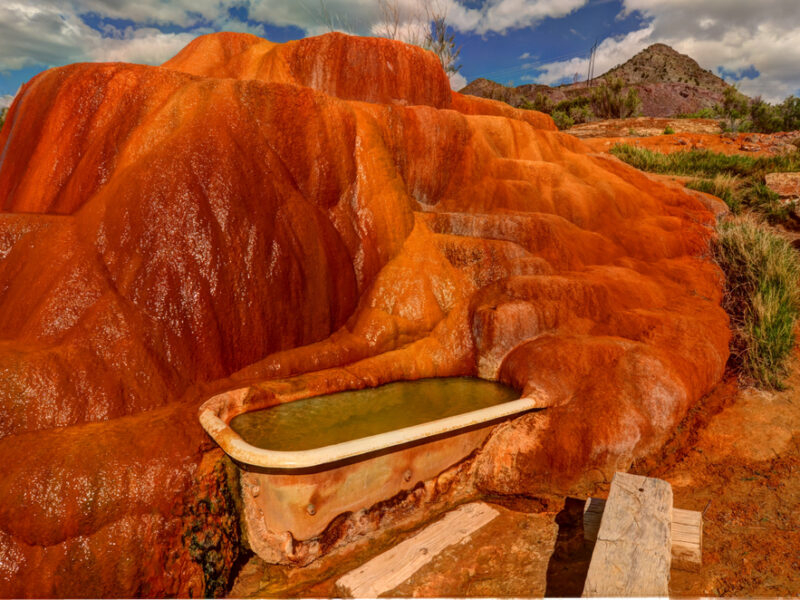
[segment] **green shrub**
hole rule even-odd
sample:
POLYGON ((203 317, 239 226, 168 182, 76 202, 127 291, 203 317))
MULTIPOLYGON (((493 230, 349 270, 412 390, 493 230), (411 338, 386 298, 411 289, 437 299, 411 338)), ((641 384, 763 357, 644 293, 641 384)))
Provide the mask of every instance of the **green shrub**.
POLYGON ((575 106, 569 111, 569 115, 575 124, 586 123, 596 119, 594 114, 589 106, 575 106))
POLYGON ((555 123, 559 130, 567 129, 573 126, 574 122, 572 118, 567 114, 562 111, 553 111, 551 115, 555 123))
POLYGON ((758 181, 751 181, 742 192, 742 203, 747 206, 752 208, 763 214, 772 225, 786 221, 791 216, 792 210, 792 206, 787 203, 781 202, 779 195, 770 189, 764 182, 758 181))
POLYGON ((672 127, 668 125, 664 130, 663 133, 665 135, 671 135, 675 133, 675 131, 672 127))
POLYGON ((0 129, 1 131, 4 124, 8 110, 8 108, 4 108, 0 109, 0 129))
POLYGON ((713 119, 720 118, 721 109, 718 104, 714 106, 702 108, 692 113, 683 113, 676 116, 679 118, 700 118, 713 119))
POLYGON ((781 131, 792 131, 800 129, 800 99, 792 95, 785 99, 783 103, 779 105, 778 110, 782 122, 781 131))
POLYGON ((630 88, 624 94, 625 82, 620 78, 604 79, 602 84, 593 91, 591 102, 594 113, 599 117, 608 119, 633 117, 637 115, 641 104, 638 94, 635 88, 630 88))
POLYGON ((783 126, 783 120, 780 113, 779 107, 771 105, 764 101, 758 96, 751 101, 749 110, 750 116, 750 124, 749 131, 765 133, 774 133, 782 130, 783 126))
POLYGON ((561 111, 569 114, 574 108, 580 108, 589 107, 591 101, 588 96, 575 96, 575 97, 563 100, 557 103, 553 108, 554 111, 561 111))
POLYGON ((714 244, 714 258, 726 274, 727 282, 723 305, 730 316, 733 334, 731 362, 749 379, 757 385, 772 388, 783 388, 788 362, 795 342, 794 330, 800 311, 800 293, 797 284, 800 273, 800 260, 789 242, 751 219, 740 218, 723 222, 718 229, 718 236, 714 244))
POLYGON ((550 98, 546 96, 540 92, 536 95, 534 99, 533 106, 534 110, 536 110, 547 113, 551 113, 553 109, 553 103, 550 98))
POLYGON ((742 127, 744 119, 749 115, 749 107, 748 98, 739 92, 737 88, 733 86, 727 86, 723 93, 723 101, 721 107, 722 126, 725 131, 730 131, 734 132, 747 130, 747 127, 742 127))

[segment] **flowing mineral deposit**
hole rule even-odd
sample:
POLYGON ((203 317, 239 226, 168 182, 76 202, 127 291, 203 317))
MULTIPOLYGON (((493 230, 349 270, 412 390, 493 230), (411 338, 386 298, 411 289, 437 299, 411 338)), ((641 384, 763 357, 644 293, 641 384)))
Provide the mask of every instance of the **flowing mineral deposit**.
POLYGON ((557 130, 547 115, 452 92, 434 54, 391 40, 330 34, 278 45, 248 34, 224 33, 199 37, 164 65, 76 64, 46 71, 22 86, 0 134, 0 539, 0 596, 155 596, 223 594, 241 545, 230 470, 198 421, 198 407, 212 395, 248 386, 263 405, 422 377, 472 376, 499 381, 546 407, 497 426, 464 473, 475 494, 538 496, 584 493, 663 444, 689 408, 721 378, 728 355, 728 319, 720 305, 724 277, 708 256, 715 218, 699 197, 651 178, 557 130))

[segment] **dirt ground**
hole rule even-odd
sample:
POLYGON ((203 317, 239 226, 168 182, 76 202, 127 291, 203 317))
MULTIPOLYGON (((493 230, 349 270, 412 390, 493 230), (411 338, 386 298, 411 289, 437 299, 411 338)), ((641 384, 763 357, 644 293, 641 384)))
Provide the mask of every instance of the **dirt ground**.
POLYGON ((634 118, 597 121, 576 125, 568 129, 567 133, 583 139, 591 138, 636 137, 654 136, 661 135, 668 126, 677 134, 721 134, 722 130, 717 119, 691 119, 644 117, 634 117, 634 118))
POLYGON ((597 152, 606 152, 618 144, 630 144, 658 152, 667 153, 696 149, 704 149, 725 154, 739 154, 755 156, 768 156, 795 151, 800 143, 800 131, 782 132, 771 134, 745 133, 722 133, 717 121, 708 119, 673 119, 640 117, 629 119, 592 122, 570 128, 567 132, 582 138, 584 143, 597 152), (664 135, 664 131, 668 125, 676 133, 664 135))
POLYGON ((704 511, 703 568, 697 573, 673 571, 671 589, 674 595, 800 596, 800 369, 795 359, 787 391, 765 392, 750 389, 738 390, 731 381, 722 384, 693 411, 659 455, 635 466, 634 472, 664 479, 672 483, 675 507, 704 511))

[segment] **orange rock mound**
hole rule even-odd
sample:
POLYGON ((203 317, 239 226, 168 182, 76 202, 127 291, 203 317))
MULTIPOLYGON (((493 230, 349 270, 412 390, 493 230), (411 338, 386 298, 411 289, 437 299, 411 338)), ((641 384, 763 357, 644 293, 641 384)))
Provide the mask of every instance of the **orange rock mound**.
POLYGON ((713 217, 696 199, 610 159, 594 155, 576 138, 557 132, 548 116, 454 93, 433 54, 397 42, 333 34, 282 44, 230 33, 200 37, 161 68, 123 64, 78 64, 46 71, 22 87, 0 134, 0 316, 2 380, 0 402, 0 596, 217 594, 222 591, 239 546, 226 475, 202 456, 214 447, 196 422, 196 406, 212 392, 256 380, 265 393, 324 392, 409 378, 473 374, 501 378, 550 407, 499 427, 478 458, 475 486, 487 492, 525 495, 577 493, 660 446, 687 409, 720 379, 728 354, 727 317, 721 309, 722 275, 706 256, 713 217))

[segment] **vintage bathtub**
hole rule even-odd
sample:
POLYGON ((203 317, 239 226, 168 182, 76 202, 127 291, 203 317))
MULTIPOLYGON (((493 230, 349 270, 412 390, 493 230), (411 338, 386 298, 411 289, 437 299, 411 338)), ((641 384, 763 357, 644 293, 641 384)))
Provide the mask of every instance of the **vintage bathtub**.
POLYGON ((393 383, 378 387, 283 402, 274 398, 265 405, 256 400, 252 388, 237 389, 212 397, 200 407, 200 421, 205 430, 240 467, 245 529, 252 550, 269 563, 293 563, 295 541, 318 537, 339 514, 368 508, 434 477, 470 454, 483 443, 493 426, 507 417, 540 407, 534 398, 520 398, 512 389, 487 381, 470 378, 445 378, 393 383))

